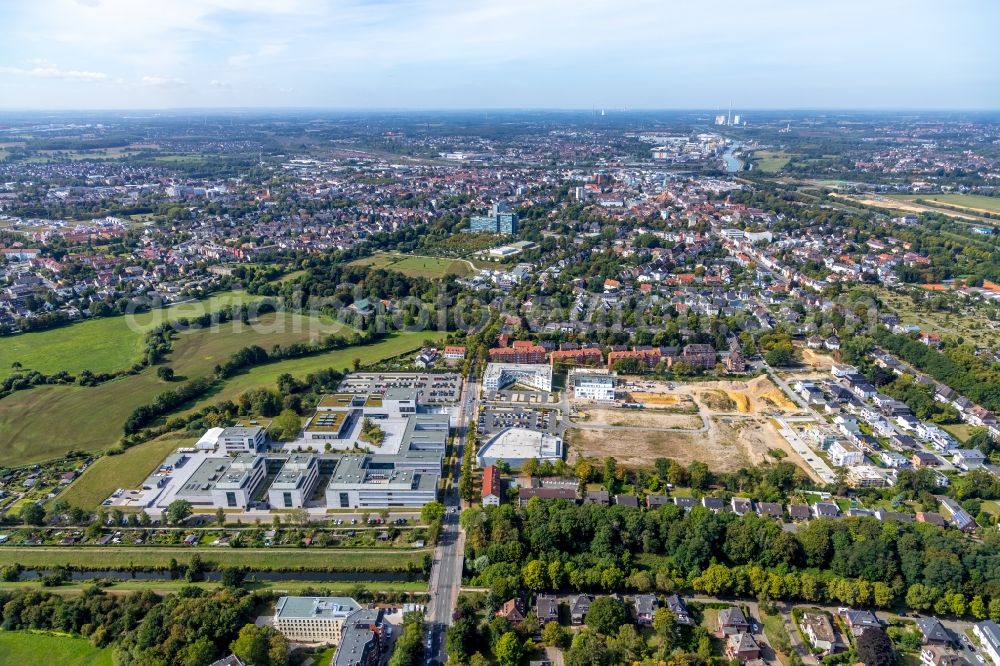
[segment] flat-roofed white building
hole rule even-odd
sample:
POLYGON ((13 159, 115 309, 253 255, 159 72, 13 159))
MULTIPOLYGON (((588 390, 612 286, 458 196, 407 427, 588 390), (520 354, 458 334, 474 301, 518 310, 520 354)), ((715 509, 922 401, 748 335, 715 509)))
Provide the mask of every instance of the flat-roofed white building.
POLYGON ((440 474, 441 459, 440 454, 427 452, 427 464, 421 466, 417 457, 362 455, 343 456, 338 462, 326 490, 327 507, 332 508, 354 508, 369 509, 421 507, 436 499, 440 474))
POLYGON ((307 455, 295 454, 288 458, 275 478, 268 490, 268 498, 271 509, 302 508, 312 495, 319 479, 318 462, 314 455, 307 455))
POLYGON ((612 373, 589 370, 587 371, 570 371, 570 384, 573 390, 574 397, 581 400, 590 400, 604 402, 613 402, 615 398, 615 391, 616 375, 612 373))
POLYGON ((353 599, 346 597, 280 597, 277 602, 273 619, 275 628, 283 634, 289 641, 319 643, 333 642, 339 644, 342 638, 344 625, 348 617, 360 609, 360 605, 353 599))
POLYGON ((218 447, 226 453, 242 453, 255 452, 262 449, 266 441, 266 432, 262 427, 255 425, 245 427, 241 426, 224 428, 218 437, 218 447))
POLYGON ((552 367, 548 364, 489 363, 483 378, 483 386, 485 390, 499 390, 509 385, 516 383, 536 390, 548 392, 552 391, 552 367))
POLYGON ((248 453, 238 455, 224 470, 217 469, 217 478, 209 478, 213 483, 211 490, 212 503, 217 507, 246 509, 252 502, 257 491, 267 475, 266 470, 266 458, 248 453))
POLYGON ((510 427, 502 430, 489 439, 480 449, 477 454, 477 462, 480 467, 495 465, 500 459, 515 469, 520 468, 526 460, 533 459, 541 461, 559 461, 562 457, 562 441, 560 437, 529 429, 510 427))

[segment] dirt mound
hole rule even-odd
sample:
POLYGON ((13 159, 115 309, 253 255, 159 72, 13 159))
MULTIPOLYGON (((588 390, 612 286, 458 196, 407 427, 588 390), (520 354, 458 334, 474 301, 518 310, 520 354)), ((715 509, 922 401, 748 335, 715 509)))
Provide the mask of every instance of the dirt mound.
POLYGON ((725 391, 731 401, 740 413, 749 413, 751 410, 750 398, 745 393, 737 391, 725 391))
POLYGON ((736 409, 736 402, 732 399, 727 391, 716 389, 711 389, 701 392, 699 395, 700 399, 709 409, 722 412, 733 411, 736 409))
POLYGON ((677 395, 648 393, 640 392, 629 393, 629 401, 651 406, 673 406, 679 404, 681 398, 677 395))

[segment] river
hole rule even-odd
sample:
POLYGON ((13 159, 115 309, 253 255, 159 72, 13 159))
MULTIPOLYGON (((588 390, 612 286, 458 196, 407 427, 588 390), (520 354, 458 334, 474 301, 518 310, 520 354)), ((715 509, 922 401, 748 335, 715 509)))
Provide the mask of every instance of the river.
POLYGON ((744 162, 734 156, 734 152, 742 146, 742 142, 735 142, 723 153, 722 158, 725 164, 726 170, 729 173, 736 173, 742 171, 744 166, 744 162))

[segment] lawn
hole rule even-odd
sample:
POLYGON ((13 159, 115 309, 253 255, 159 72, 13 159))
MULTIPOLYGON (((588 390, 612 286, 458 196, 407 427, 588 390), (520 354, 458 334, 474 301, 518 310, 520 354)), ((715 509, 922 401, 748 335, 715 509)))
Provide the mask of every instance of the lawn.
POLYGON ((248 302, 261 298, 239 291, 221 293, 204 300, 175 304, 163 309, 137 314, 88 320, 47 331, 31 332, 3 338, 0 344, 0 380, 13 372, 12 364, 18 362, 25 368, 49 374, 64 370, 74 374, 86 369, 96 372, 108 372, 124 368, 139 360, 142 349, 144 333, 159 323, 216 311, 222 306, 248 302))
POLYGON ((14 632, 0 631, 0 666, 21 666, 48 663, 64 666, 113 666, 112 652, 109 648, 97 649, 85 638, 18 631, 14 632))
POLYGON ((461 277, 467 275, 473 270, 466 261, 447 258, 423 256, 415 256, 391 253, 379 253, 368 257, 356 260, 351 264, 371 266, 399 272, 410 277, 418 277, 436 279, 453 274, 461 277))
POLYGON ((762 172, 772 174, 778 172, 786 166, 791 159, 792 155, 784 151, 759 150, 753 152, 752 159, 758 170, 762 172))
POLYGON ((231 400, 248 389, 264 386, 274 386, 281 374, 288 373, 296 377, 301 377, 321 369, 332 368, 338 370, 351 369, 354 359, 358 359, 363 366, 419 349, 427 339, 437 341, 445 336, 446 332, 428 331, 394 333, 391 337, 373 344, 331 351, 322 354, 258 366, 227 380, 220 390, 207 396, 191 407, 188 411, 192 411, 223 400, 231 400))
POLYGON ((72 505, 90 510, 95 509, 118 488, 137 488, 140 484, 174 449, 184 446, 192 446, 196 439, 183 437, 174 432, 168 434, 146 443, 129 448, 122 455, 101 457, 88 468, 59 498, 64 499, 72 505))
MULTIPOLYGON (((269 590, 283 594, 300 594, 309 590, 320 590, 327 596, 349 596, 359 588, 380 592, 391 592, 426 593, 428 586, 427 581, 376 581, 360 582, 306 581, 300 580, 275 582, 269 581, 254 581, 252 572, 242 586, 246 590, 269 590)), ((189 583, 183 579, 176 580, 133 580, 117 581, 102 590, 110 594, 127 594, 137 591, 149 590, 159 594, 177 593, 183 587, 193 586, 212 591, 220 586, 218 582, 189 583)), ((0 590, 32 588, 68 596, 79 594, 93 585, 92 581, 73 582, 54 587, 44 588, 40 581, 25 581, 13 583, 0 582, 0 590)))
MULTIPOLYGON (((157 379, 154 369, 149 368, 136 375, 123 377, 94 387, 64 386, 42 386, 15 393, 0 401, 0 461, 12 465, 30 464, 62 456, 69 450, 99 451, 114 445, 121 435, 123 422, 136 407, 148 403, 172 385, 157 379)), ((210 393, 187 411, 191 411, 220 401, 233 399, 248 389, 275 384, 278 376, 286 372, 300 377, 317 370, 331 367, 340 370, 351 367, 355 357, 364 365, 419 349, 425 339, 440 339, 444 332, 402 332, 375 344, 332 351, 321 354, 258 366, 225 381, 217 391, 210 393)), ((208 372, 224 355, 219 351, 222 346, 233 345, 232 350, 255 342, 274 339, 264 334, 260 338, 244 335, 229 339, 210 330, 200 330, 181 336, 175 343, 175 354, 180 361, 174 367, 179 375, 208 372)))
POLYGON ((963 423, 959 424, 953 424, 941 425, 942 428, 957 439, 960 443, 964 444, 972 434, 976 427, 963 423))
POLYGON ((245 566, 255 570, 282 570, 397 571, 403 571, 411 567, 421 568, 426 550, 359 549, 283 548, 240 548, 130 547, 5 547, 0 547, 0 567, 17 562, 27 568, 50 568, 60 566, 71 566, 86 570, 126 569, 132 566, 140 568, 168 569, 172 558, 181 564, 187 564, 195 553, 209 566, 245 566))
POLYGON ((980 213, 984 212, 991 213, 1000 213, 1000 198, 979 195, 963 194, 921 194, 917 195, 891 195, 890 198, 907 201, 921 200, 929 203, 933 202, 966 209, 972 212, 980 213))

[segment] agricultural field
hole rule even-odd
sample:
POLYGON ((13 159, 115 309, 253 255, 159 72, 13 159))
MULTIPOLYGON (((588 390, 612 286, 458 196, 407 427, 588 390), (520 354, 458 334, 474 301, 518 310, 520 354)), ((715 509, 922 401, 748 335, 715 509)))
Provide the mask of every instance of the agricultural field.
POLYGON ((464 276, 474 271, 469 263, 463 260, 437 257, 404 255, 392 253, 379 253, 353 262, 352 265, 363 265, 395 271, 411 277, 429 278, 434 279, 451 275, 464 276))
POLYGON ((113 666, 112 652, 110 648, 94 648, 86 638, 20 631, 0 631, 0 666, 21 666, 48 663, 63 666, 113 666))
MULTIPOLYGON (((71 450, 99 451, 113 446, 121 436, 123 422, 136 407, 150 402, 172 385, 157 379, 154 368, 147 368, 137 375, 127 376, 93 387, 65 386, 41 386, 15 393, 0 401, 0 458, 11 464, 29 464, 59 457, 71 450)), ((445 333, 429 332, 408 332, 396 334, 375 344, 332 351, 312 356, 282 361, 252 368, 225 381, 217 391, 206 396, 190 408, 189 412, 220 401, 234 398, 248 389, 275 384, 278 376, 286 372, 299 377, 324 368, 349 369, 356 357, 365 365, 419 349, 425 339, 440 339, 445 333)), ((206 329, 182 335, 175 342, 174 355, 182 362, 170 364, 178 374, 191 376, 208 371, 219 359, 219 346, 234 344, 206 329)), ((253 338, 240 338, 237 348, 253 342, 253 338)))
POLYGON ((359 571, 401 571, 410 568, 421 569, 424 555, 431 550, 378 549, 284 548, 253 548, 127 547, 6 547, 0 547, 0 567, 19 562, 24 568, 50 568, 60 566, 69 566, 87 570, 121 569, 133 566, 141 568, 168 569, 172 558, 182 565, 189 563, 193 555, 198 554, 206 565, 214 567, 245 566, 255 570, 286 570, 290 569, 359 571))
POLYGON ((63 493, 58 496, 74 506, 90 510, 95 509, 118 488, 136 488, 163 460, 169 454, 177 448, 194 445, 196 438, 183 437, 177 433, 169 433, 153 440, 130 448, 120 455, 101 457, 95 462, 63 493))
POLYGON ((916 213, 938 213, 967 223, 972 222, 977 223, 996 224, 996 220, 992 221, 973 213, 970 209, 963 209, 971 212, 963 212, 953 207, 938 207, 917 203, 912 200, 905 200, 889 195, 850 195, 833 193, 830 196, 839 200, 843 200, 877 208, 916 213))
POLYGON ((779 172, 788 164, 793 155, 781 150, 759 150, 752 153, 752 160, 756 169, 764 173, 773 174, 779 172))
POLYGON ((14 372, 12 365, 19 362, 23 368, 50 374, 63 370, 74 374, 86 369, 95 372, 110 372, 127 367, 139 360, 145 332, 163 322, 202 315, 228 305, 245 304, 261 298, 241 291, 231 291, 217 294, 207 299, 175 304, 163 309, 133 315, 93 319, 46 331, 32 332, 2 338, 0 345, 0 380, 14 372))

